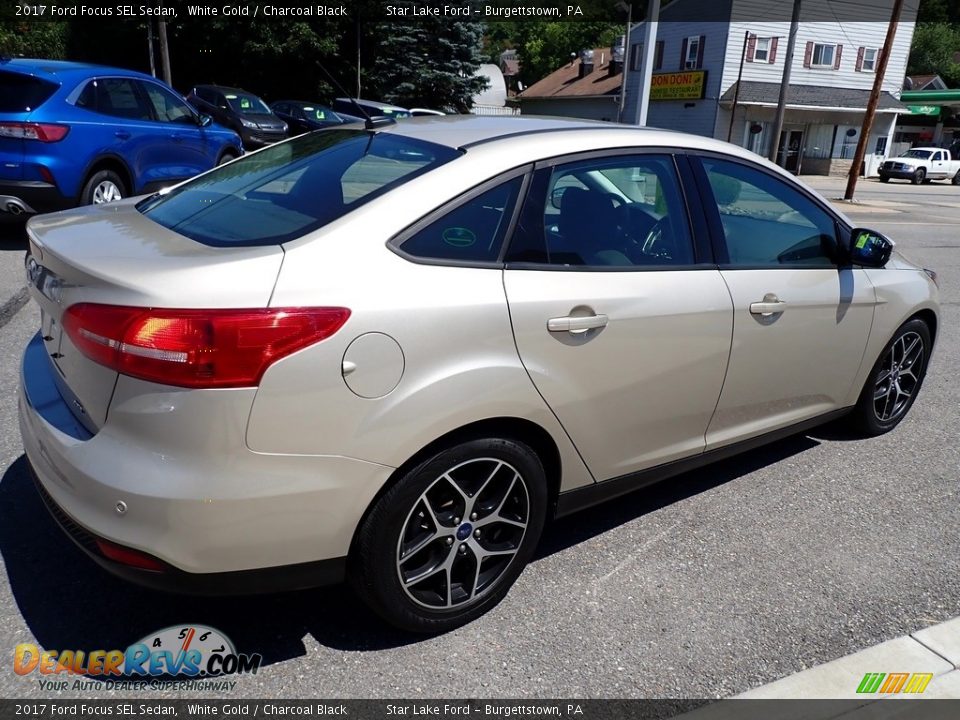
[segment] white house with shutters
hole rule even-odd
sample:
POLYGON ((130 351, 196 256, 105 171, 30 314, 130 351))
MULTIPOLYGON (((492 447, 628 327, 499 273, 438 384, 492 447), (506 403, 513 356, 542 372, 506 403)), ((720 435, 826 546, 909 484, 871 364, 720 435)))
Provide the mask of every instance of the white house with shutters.
MULTIPOLYGON (((647 124, 726 139, 766 156, 769 152, 790 30, 789 9, 792 3, 779 3, 787 12, 770 12, 775 5, 756 0, 715 0, 707 11, 700 0, 677 0, 663 9, 657 35, 647 124)), ((795 48, 783 130, 779 139, 780 157, 790 171, 808 174, 843 174, 850 168, 888 27, 889 10, 865 15, 863 0, 833 0, 804 3, 811 10, 801 15, 795 48)), ((878 111, 868 146, 868 170, 891 150, 897 115, 910 112, 898 99, 904 80, 917 12, 917 0, 906 1, 888 63, 878 111)), ((640 23, 630 32, 624 122, 636 122, 642 83, 644 24, 640 23)))

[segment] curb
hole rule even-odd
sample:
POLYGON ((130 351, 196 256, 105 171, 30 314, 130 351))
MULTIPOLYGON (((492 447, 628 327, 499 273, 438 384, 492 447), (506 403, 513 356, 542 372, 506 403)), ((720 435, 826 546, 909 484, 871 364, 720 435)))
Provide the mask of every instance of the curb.
MULTIPOLYGON (((960 698, 960 617, 958 617, 803 671, 735 696, 736 699, 855 699, 869 702, 889 697, 916 698, 960 698), (880 680, 876 681, 877 688, 871 693, 857 691, 870 673, 884 674, 887 679, 894 674, 905 674, 899 683, 894 680, 890 686, 880 680), (916 674, 933 674, 921 692, 904 693, 910 686, 909 676, 916 674)), ((925 685, 921 682, 913 687, 925 685)))

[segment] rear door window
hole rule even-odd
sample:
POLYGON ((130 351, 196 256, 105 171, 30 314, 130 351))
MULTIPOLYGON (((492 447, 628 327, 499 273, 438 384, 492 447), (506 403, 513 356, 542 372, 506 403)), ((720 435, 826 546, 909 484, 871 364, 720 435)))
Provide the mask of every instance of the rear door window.
POLYGON ((221 246, 278 244, 292 240, 333 221, 384 193, 457 157, 461 151, 429 142, 383 133, 373 135, 362 130, 337 130, 299 137, 264 149, 192 180, 165 195, 158 195, 137 206, 145 215, 160 224, 204 244, 221 246))
POLYGON ((522 176, 518 176, 480 194, 466 201, 416 232, 399 245, 403 253, 422 259, 462 262, 497 262, 523 180, 522 176))
POLYGON ((156 118, 160 122, 194 125, 194 116, 187 104, 171 92, 151 82, 143 82, 139 84, 144 89, 152 107, 156 118))
POLYGON ((31 112, 40 106, 54 93, 58 86, 54 83, 30 76, 15 73, 0 71, 0 112, 31 112))
POLYGON ((128 78, 102 78, 97 81, 97 108, 100 113, 117 117, 134 120, 151 120, 152 116, 146 100, 138 90, 136 82, 128 78))

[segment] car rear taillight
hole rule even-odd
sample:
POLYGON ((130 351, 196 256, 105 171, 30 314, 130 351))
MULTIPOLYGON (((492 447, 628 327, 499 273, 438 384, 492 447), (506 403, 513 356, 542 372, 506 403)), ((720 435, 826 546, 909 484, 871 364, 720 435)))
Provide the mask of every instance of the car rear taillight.
POLYGON ((140 551, 117 544, 98 537, 95 541, 98 549, 104 557, 115 562, 134 568, 158 572, 162 572, 167 569, 167 565, 158 559, 140 551))
POLYGON ((256 387, 265 371, 273 362, 333 335, 348 319, 351 310, 338 307, 309 308, 180 310, 130 307, 83 303, 69 307, 64 313, 63 326, 74 345, 87 357, 120 373, 162 384, 193 388, 256 387))
POLYGON ((42 142, 56 142, 62 140, 67 134, 70 126, 57 124, 26 122, 0 122, 0 137, 6 137, 33 140, 38 140, 42 142))

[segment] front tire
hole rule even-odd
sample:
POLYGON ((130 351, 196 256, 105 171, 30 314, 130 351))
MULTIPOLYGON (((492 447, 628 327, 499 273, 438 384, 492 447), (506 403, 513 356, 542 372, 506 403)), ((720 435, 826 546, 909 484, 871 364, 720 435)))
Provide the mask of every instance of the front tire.
POLYGON ((228 150, 223 152, 217 162, 217 166, 223 165, 230 162, 238 157, 238 155, 232 151, 228 150))
POLYGON ((547 505, 546 479, 540 459, 526 444, 512 439, 480 438, 443 449, 408 471, 377 501, 360 526, 354 543, 348 576, 352 586, 371 609, 397 628, 420 633, 442 633, 470 622, 499 603, 532 557, 544 525, 547 505))
POLYGON ((870 373, 851 417, 857 429, 868 437, 886 433, 895 428, 905 417, 915 400, 924 379, 932 345, 930 332, 926 322, 915 318, 901 326, 884 348, 870 373))
POLYGON ((121 177, 112 170, 105 169, 92 174, 88 179, 81 193, 81 205, 105 204, 123 199, 128 195, 126 185, 121 177))
POLYGON ((919 167, 914 174, 911 179, 912 184, 916 185, 920 185, 925 181, 926 175, 925 169, 919 167))
POLYGON ((889 176, 881 175, 879 179, 881 183, 889 183, 890 179, 890 177, 889 176))

